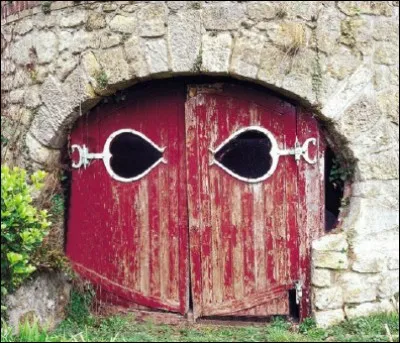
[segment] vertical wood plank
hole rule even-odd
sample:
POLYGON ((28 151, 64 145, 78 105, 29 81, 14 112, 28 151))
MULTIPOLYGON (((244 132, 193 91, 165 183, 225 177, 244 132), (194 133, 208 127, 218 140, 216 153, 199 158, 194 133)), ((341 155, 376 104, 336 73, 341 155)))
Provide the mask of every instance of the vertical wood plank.
POLYGON ((200 182, 198 170, 198 164, 199 159, 198 150, 198 142, 196 112, 196 98, 191 98, 186 101, 185 112, 186 135, 187 155, 187 188, 189 219, 189 234, 190 256, 191 278, 191 283, 193 302, 193 315, 195 319, 201 314, 202 294, 202 270, 200 229, 201 229, 200 206, 200 182))
POLYGON ((297 132, 298 138, 301 143, 311 137, 317 138, 317 147, 309 146, 309 153, 311 157, 317 156, 317 163, 312 165, 302 160, 299 164, 298 182, 299 192, 299 197, 298 222, 300 233, 300 260, 299 258, 300 279, 303 284, 303 296, 300 308, 300 319, 308 317, 311 313, 311 241, 319 236, 324 227, 324 222, 321 222, 325 216, 320 212, 324 211, 323 188, 323 175, 321 177, 320 164, 324 154, 323 148, 324 144, 321 140, 318 124, 316 119, 302 109, 299 109, 297 115, 298 119, 297 132))

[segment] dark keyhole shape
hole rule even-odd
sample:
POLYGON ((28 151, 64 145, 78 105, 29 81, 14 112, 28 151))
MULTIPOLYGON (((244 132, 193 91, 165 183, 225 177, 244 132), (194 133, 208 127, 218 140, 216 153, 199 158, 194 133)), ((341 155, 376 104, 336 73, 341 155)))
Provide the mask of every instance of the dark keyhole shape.
POLYGON ((110 161, 110 165, 115 174, 123 178, 130 178, 135 177, 143 173, 159 160, 162 156, 161 152, 143 138, 133 133, 126 132, 120 134, 113 139, 110 146, 110 152, 112 156, 110 161))
POLYGON ((272 159, 270 152, 272 145, 270 139, 262 132, 255 130, 249 130, 240 134, 223 146, 215 155, 215 159, 224 166, 235 174, 250 179, 257 179, 267 174, 272 164, 272 159))

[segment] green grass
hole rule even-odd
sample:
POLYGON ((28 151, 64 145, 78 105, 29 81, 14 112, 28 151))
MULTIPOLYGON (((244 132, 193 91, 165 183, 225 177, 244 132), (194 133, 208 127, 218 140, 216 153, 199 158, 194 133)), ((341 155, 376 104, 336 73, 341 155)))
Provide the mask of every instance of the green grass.
POLYGON ((1 342, 143 342, 324 342, 389 342, 384 325, 387 324, 395 341, 399 342, 399 314, 383 314, 351 320, 325 330, 317 328, 313 320, 308 319, 300 325, 293 325, 277 317, 272 323, 260 326, 223 326, 198 324, 182 326, 157 325, 150 322, 143 323, 135 322, 133 315, 102 318, 91 315, 87 308, 90 297, 84 296, 74 293, 68 310, 69 314, 67 319, 54 331, 50 333, 40 329, 36 323, 22 325, 19 335, 13 335, 11 331, 6 325, 2 325, 1 334, 1 342))

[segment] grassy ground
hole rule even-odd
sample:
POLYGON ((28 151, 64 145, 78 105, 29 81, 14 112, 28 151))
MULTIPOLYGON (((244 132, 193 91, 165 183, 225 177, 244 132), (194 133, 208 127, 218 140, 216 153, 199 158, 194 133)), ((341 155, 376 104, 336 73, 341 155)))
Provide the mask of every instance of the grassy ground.
POLYGON ((138 323, 130 316, 114 316, 106 319, 93 316, 88 311, 83 298, 75 297, 70 306, 68 318, 62 323, 56 331, 48 333, 39 329, 37 325, 31 324, 22 325, 18 336, 12 335, 11 330, 3 325, 1 331, 1 342, 141 342, 324 342, 389 342, 384 325, 387 324, 395 342, 399 342, 399 318, 398 314, 389 315, 385 314, 352 320, 326 330, 316 328, 312 320, 307 320, 299 326, 294 326, 277 317, 272 323, 261 326, 232 327, 203 325, 177 326, 157 325, 150 323, 138 323))

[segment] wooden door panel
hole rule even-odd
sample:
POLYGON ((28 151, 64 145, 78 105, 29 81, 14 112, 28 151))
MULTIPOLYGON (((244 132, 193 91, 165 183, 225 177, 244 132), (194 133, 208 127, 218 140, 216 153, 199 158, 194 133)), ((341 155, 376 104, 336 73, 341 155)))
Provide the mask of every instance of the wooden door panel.
POLYGON ((108 137, 115 131, 126 128, 131 128, 145 135, 160 147, 166 147, 163 156, 166 160, 166 164, 160 163, 146 175, 137 181, 127 182, 116 181, 109 175, 102 160, 94 160, 86 169, 82 168, 73 170, 68 231, 67 253, 77 270, 106 291, 117 295, 126 301, 153 308, 157 308, 177 312, 186 313, 188 305, 188 268, 186 180, 184 143, 184 88, 157 88, 151 87, 131 94, 125 102, 103 106, 79 121, 71 136, 71 144, 86 144, 91 152, 101 152, 108 137))
POLYGON ((324 157, 326 145, 326 141, 321 134, 316 118, 312 116, 304 110, 298 109, 298 136, 299 140, 303 141, 309 137, 315 137, 317 140, 317 146, 310 146, 310 157, 316 157, 316 164, 300 163, 298 169, 298 187, 299 199, 297 215, 298 217, 298 225, 301 229, 299 233, 300 249, 301 253, 299 259, 299 279, 302 283, 303 287, 303 294, 300 309, 300 318, 303 319, 311 315, 311 244, 313 240, 318 238, 324 234, 325 222, 325 188, 324 157))
POLYGON ((297 235, 290 243, 287 239, 296 232, 296 212, 292 211, 294 195, 287 202, 286 192, 296 192, 296 174, 287 176, 286 169, 297 171, 293 156, 282 157, 274 174, 263 182, 253 184, 244 182, 233 177, 217 166, 209 166, 210 158, 209 148, 214 149, 236 131, 244 127, 255 125, 264 127, 271 131, 279 143, 281 149, 294 146, 296 130, 296 115, 293 107, 272 97, 267 97, 240 87, 225 86, 221 88, 196 88, 188 93, 196 95, 188 99, 186 106, 186 117, 188 176, 189 227, 191 246, 193 291, 195 300, 194 309, 195 316, 222 315, 236 313, 272 314, 262 305, 268 302, 275 302, 274 306, 286 310, 288 306, 288 297, 283 295, 294 282, 290 263, 298 253, 297 235))
POLYGON ((167 148, 163 154, 168 164, 161 163, 148 174, 136 182, 122 183, 111 178, 101 160, 93 161, 87 168, 73 169, 67 240, 67 254, 78 272, 95 283, 104 294, 108 292, 116 303, 187 313, 189 302, 189 269, 190 265, 194 316, 264 316, 289 313, 288 290, 294 288, 294 281, 299 280, 303 282, 303 297, 301 305, 301 317, 308 316, 310 309, 310 244, 324 226, 323 210, 324 198, 323 161, 324 143, 320 135, 316 119, 274 96, 242 86, 222 84, 190 87, 186 103, 184 87, 162 85, 158 87, 147 86, 130 94, 127 101, 117 104, 104 105, 79 120, 71 136, 71 144, 86 144, 91 152, 100 152, 110 134, 123 128, 131 128, 144 134, 159 146, 167 148), (318 146, 315 150, 310 145, 311 155, 317 154, 318 163, 312 166, 301 159, 297 165, 293 156, 281 156, 274 174, 262 182, 249 183, 233 177, 216 165, 210 165, 213 156, 209 149, 214 149, 240 128, 257 125, 269 129, 282 149, 295 147, 296 135, 302 144, 309 137, 317 138, 318 146))

